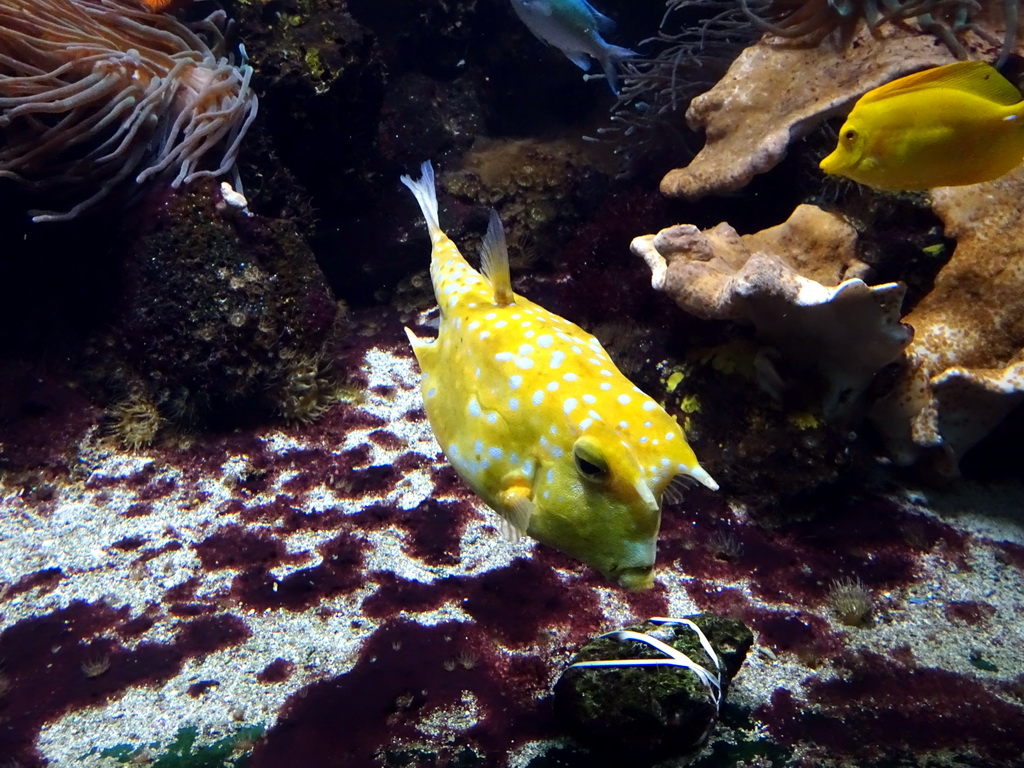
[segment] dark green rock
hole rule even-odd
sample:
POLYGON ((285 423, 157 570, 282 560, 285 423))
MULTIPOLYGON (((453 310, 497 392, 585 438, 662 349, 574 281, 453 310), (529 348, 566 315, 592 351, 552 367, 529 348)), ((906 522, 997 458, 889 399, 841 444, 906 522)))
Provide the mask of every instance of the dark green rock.
MULTIPOLYGON (((650 761, 683 754, 699 746, 707 739, 718 717, 718 709, 709 690, 693 671, 678 666, 568 667, 555 685, 555 712, 563 727, 576 738, 593 749, 630 758, 635 766, 640 759, 650 761)), ((737 620, 707 614, 689 617, 705 634, 719 655, 723 698, 731 680, 738 671, 753 641, 751 630, 737 620)), ((626 629, 654 636, 712 672, 716 669, 701 645, 697 635, 689 626, 646 622, 626 629)), ((601 637, 586 646, 573 658, 572 663, 598 660, 667 658, 664 653, 638 640, 601 637)))

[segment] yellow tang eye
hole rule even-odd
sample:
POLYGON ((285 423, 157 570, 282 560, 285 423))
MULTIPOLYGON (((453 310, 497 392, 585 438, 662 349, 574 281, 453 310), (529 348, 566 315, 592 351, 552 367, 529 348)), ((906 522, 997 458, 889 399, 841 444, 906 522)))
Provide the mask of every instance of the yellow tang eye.
POLYGON ((573 449, 575 464, 581 475, 591 481, 600 481, 606 478, 608 474, 608 465, 597 442, 592 438, 584 436, 577 440, 573 449))

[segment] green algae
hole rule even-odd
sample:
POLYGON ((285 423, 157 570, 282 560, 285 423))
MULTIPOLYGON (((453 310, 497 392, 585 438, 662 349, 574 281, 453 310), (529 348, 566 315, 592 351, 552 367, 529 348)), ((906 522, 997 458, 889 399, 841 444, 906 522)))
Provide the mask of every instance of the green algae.
POLYGON ((239 727, 234 733, 204 746, 196 746, 200 730, 194 726, 182 727, 172 740, 166 743, 156 742, 140 745, 122 744, 102 749, 96 748, 82 756, 78 761, 84 761, 97 755, 116 764, 135 765, 146 765, 152 768, 243 768, 247 764, 252 748, 265 731, 262 725, 239 727))

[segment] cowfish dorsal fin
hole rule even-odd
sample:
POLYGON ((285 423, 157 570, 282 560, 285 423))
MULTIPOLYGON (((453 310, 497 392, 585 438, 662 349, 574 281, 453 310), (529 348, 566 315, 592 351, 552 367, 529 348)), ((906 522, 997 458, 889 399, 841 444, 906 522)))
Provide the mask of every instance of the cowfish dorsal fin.
POLYGON ((988 63, 977 61, 965 61, 937 67, 903 77, 869 92, 862 97, 861 103, 877 102, 900 94, 934 88, 957 90, 967 92, 1004 106, 1016 105, 1022 98, 1020 91, 988 63))
POLYGON ((502 223, 496 211, 492 209, 488 229, 483 241, 481 249, 481 266, 484 274, 491 284, 494 294, 495 303, 499 306, 508 306, 514 303, 514 297, 511 286, 510 273, 506 240, 502 223))

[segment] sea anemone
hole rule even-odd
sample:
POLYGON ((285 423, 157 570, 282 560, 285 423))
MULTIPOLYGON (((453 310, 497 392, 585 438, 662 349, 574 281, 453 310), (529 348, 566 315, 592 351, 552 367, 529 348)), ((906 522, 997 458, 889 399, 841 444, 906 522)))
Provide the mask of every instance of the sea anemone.
MULTIPOLYGON (((771 34, 814 46, 832 34, 843 46, 850 41, 863 22, 872 31, 888 22, 915 21, 922 30, 939 37, 958 58, 967 58, 966 51, 956 38, 957 34, 972 28, 982 7, 976 0, 770 0, 767 11, 751 7, 752 0, 741 0, 741 5, 749 17, 771 34)), ((1004 59, 1016 37, 1019 0, 1001 0, 1007 32, 1000 61, 1004 59)))
POLYGON ((763 34, 763 29, 751 20, 751 15, 767 11, 769 0, 747 0, 743 9, 733 0, 666 0, 666 10, 657 35, 640 42, 643 55, 622 62, 623 84, 611 118, 612 126, 599 129, 599 133, 607 136, 620 145, 627 171, 638 170, 661 157, 692 153, 696 150, 689 145, 691 138, 678 126, 683 122, 681 118, 693 97, 708 90, 722 77, 738 54, 763 34))
POLYGON ((218 11, 190 27, 167 15, 151 13, 131 0, 3 0, 0 13, 0 176, 17 180, 32 189, 75 202, 67 212, 33 212, 35 221, 69 220, 106 197, 130 176, 138 183, 167 174, 174 188, 205 176, 218 176, 233 170, 242 138, 257 113, 257 99, 250 87, 252 69, 248 65, 234 66, 225 55, 224 12, 218 11), (200 169, 205 156, 220 144, 224 146, 217 168, 200 169))

